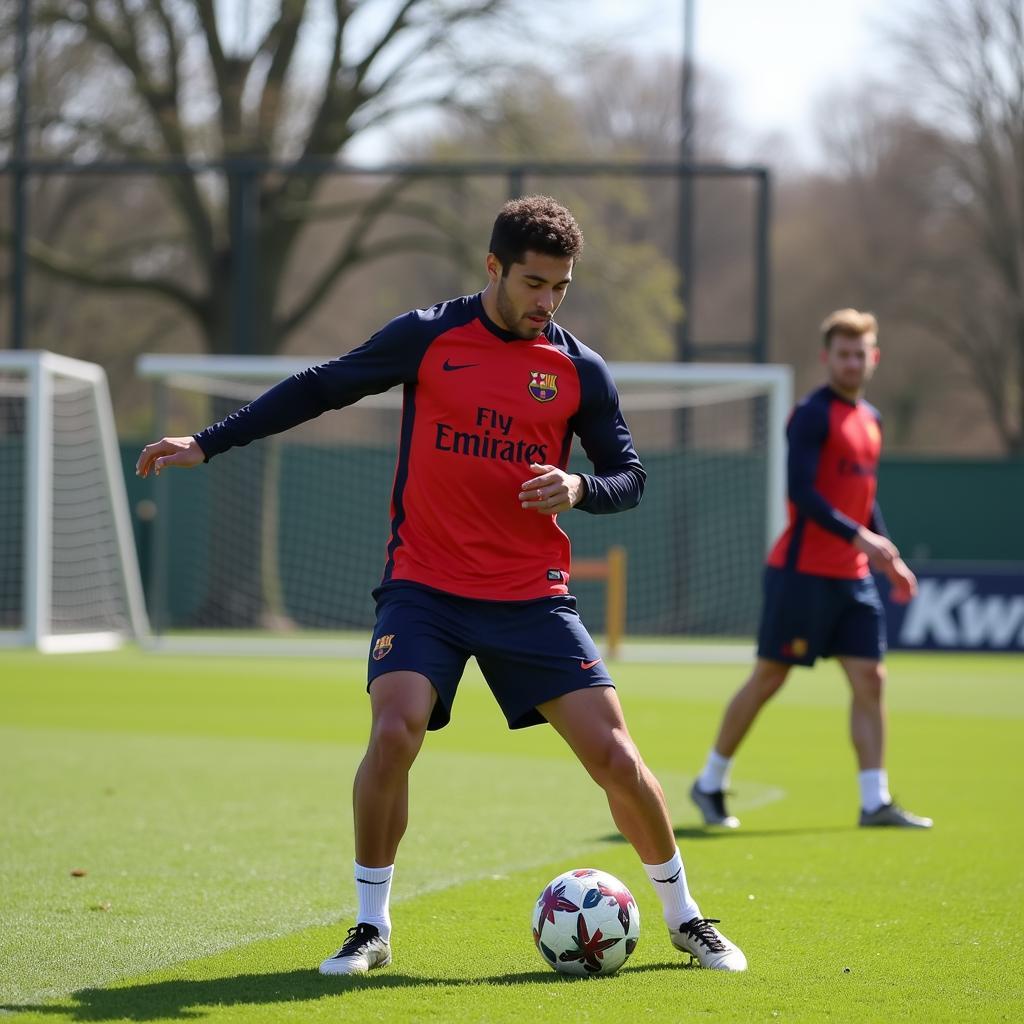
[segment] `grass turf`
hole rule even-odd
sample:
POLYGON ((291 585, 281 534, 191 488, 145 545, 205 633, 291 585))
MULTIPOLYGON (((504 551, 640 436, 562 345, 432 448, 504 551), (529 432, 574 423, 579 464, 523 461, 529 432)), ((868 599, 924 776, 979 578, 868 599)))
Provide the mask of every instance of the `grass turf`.
POLYGON ((1017 1020, 1024 1011, 1019 921, 1024 892, 1019 864, 1024 825, 1018 811, 1024 658, 896 655, 892 659, 890 773, 898 798, 938 821, 931 834, 857 830, 854 767, 845 729, 845 694, 834 665, 796 674, 747 741, 734 771, 735 807, 745 826, 736 834, 701 830, 684 796, 742 671, 730 666, 616 666, 615 674, 634 736, 668 792, 691 885, 702 906, 746 950, 752 969, 740 977, 685 969, 664 935, 658 904, 631 849, 614 833, 601 795, 549 729, 509 733, 478 675, 468 675, 451 727, 431 737, 413 772, 411 826, 400 853, 393 902, 395 963, 364 979, 321 979, 314 966, 337 945, 352 917, 350 784, 369 726, 361 663, 307 660, 147 657, 135 653, 49 658, 21 652, 0 654, 0 1005, 19 1021, 328 1020, 446 1021, 683 1020, 1017 1020), (644 926, 638 951, 614 978, 568 981, 540 962, 528 932, 533 900, 549 877, 574 866, 599 866, 624 879, 639 901, 644 926))

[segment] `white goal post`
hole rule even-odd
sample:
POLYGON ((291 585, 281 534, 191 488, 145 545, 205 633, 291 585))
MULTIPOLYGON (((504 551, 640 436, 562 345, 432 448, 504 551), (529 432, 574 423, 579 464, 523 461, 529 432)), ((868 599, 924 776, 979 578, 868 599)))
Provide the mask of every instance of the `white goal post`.
MULTIPOLYGON (((373 616, 372 590, 383 568, 402 395, 400 388, 219 457, 209 469, 187 474, 164 474, 153 483, 157 509, 148 588, 156 644, 167 649, 253 653, 259 650, 364 655, 373 616), (168 538, 190 536, 190 551, 168 538)), ((695 645, 714 655, 727 640, 747 658, 760 600, 760 568, 769 543, 781 531, 785 515, 785 425, 794 398, 791 368, 772 364, 622 363, 609 363, 625 414, 650 477, 640 507, 621 516, 564 515, 558 521, 573 541, 574 562, 588 566, 571 583, 587 622, 597 634, 613 634, 612 615, 626 624, 619 655, 626 658, 692 658, 695 645), (608 558, 627 562, 628 595, 605 601, 610 574, 600 566, 608 558)), ((137 374, 156 383, 154 436, 192 433, 243 405, 280 380, 326 358, 143 355, 137 362, 137 374)))
POLYGON ((144 639, 149 631, 106 374, 98 365, 44 351, 1 351, 0 356, 0 646, 33 646, 46 653, 106 650, 118 647, 126 638, 144 639))

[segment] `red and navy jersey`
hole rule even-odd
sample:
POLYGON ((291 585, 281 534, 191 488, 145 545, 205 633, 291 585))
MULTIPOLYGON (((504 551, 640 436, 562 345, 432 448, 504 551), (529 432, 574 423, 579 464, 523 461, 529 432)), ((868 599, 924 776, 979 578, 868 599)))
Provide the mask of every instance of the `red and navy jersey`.
POLYGON ((878 533, 887 534, 876 500, 877 470, 882 444, 881 418, 877 410, 864 400, 849 402, 826 385, 805 397, 792 412, 787 428, 788 450, 788 526, 769 554, 768 565, 816 575, 839 578, 859 578, 869 574, 868 559, 851 544, 861 524, 878 533))
POLYGON ((584 475, 585 497, 577 507, 591 513, 619 512, 639 503, 646 476, 620 411, 617 391, 603 359, 553 322, 538 339, 523 340, 500 328, 486 316, 480 293, 398 316, 355 351, 286 379, 247 406, 194 436, 208 458, 401 384, 404 388, 402 425, 391 505, 391 528, 383 581, 409 581, 451 594, 489 600, 529 600, 568 592, 571 545, 554 518, 521 507, 518 495, 533 462, 567 468, 573 436, 578 436, 595 472, 584 475))

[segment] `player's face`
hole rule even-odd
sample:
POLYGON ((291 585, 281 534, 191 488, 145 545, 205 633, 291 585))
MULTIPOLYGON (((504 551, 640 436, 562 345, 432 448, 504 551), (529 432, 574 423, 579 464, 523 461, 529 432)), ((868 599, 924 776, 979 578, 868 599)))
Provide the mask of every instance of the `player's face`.
POLYGON ((861 335, 835 334, 823 354, 830 386, 836 391, 852 398, 860 393, 872 376, 880 356, 875 334, 870 332, 861 335))
POLYGON ((502 265, 493 254, 488 254, 487 267, 490 284, 488 289, 493 301, 488 312, 499 326, 524 339, 534 339, 544 331, 564 297, 571 279, 573 261, 571 257, 558 257, 527 251, 523 263, 511 263, 506 275, 502 277, 502 265))

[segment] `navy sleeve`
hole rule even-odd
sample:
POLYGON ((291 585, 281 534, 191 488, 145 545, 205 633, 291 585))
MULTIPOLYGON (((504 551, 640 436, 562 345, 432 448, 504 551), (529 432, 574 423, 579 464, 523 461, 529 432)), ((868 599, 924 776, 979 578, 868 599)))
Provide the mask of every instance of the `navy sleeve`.
POLYGON ((437 331, 424 329, 425 321, 421 313, 414 311, 393 320, 356 349, 324 364, 310 367, 280 382, 252 402, 194 436, 208 459, 235 447, 244 446, 257 439, 282 432, 333 409, 353 404, 365 396, 384 392, 397 384, 415 382, 421 358, 437 331))
POLYGON ((580 438, 583 448, 594 467, 594 474, 581 474, 586 493, 576 508, 595 514, 616 513, 636 506, 642 498, 646 476, 620 409, 618 393, 605 363, 595 353, 588 353, 592 358, 577 358, 576 363, 580 380, 581 397, 579 410, 570 422, 570 427, 580 438))
POLYGON ((830 504, 814 487, 820 454, 828 433, 828 406, 824 403, 809 401, 796 406, 787 428, 788 450, 788 495, 798 512, 828 531, 852 542, 860 525, 830 504))
POLYGON ((885 537, 891 539, 891 535, 887 527, 880 508, 878 501, 876 500, 873 505, 871 516, 868 525, 868 529, 885 537))

